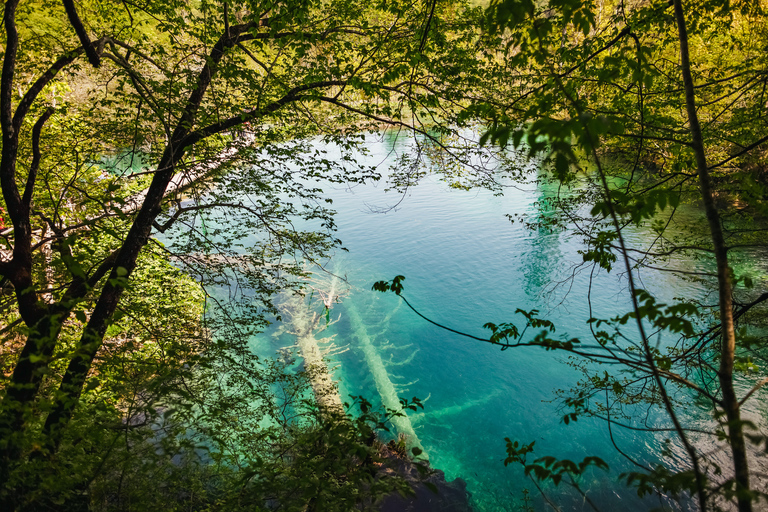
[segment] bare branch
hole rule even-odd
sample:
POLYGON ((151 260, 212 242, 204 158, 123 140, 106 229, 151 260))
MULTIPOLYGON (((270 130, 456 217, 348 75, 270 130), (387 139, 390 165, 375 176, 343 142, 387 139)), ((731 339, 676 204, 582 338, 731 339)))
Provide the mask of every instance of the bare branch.
POLYGON ((757 391, 768 383, 768 378, 764 378, 753 386, 750 390, 739 402, 740 407, 757 391))

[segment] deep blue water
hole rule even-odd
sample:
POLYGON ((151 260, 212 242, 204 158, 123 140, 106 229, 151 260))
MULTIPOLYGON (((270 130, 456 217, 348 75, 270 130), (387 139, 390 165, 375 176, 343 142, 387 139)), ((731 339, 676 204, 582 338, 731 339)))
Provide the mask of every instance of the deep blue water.
MULTIPOLYGON (((376 405, 383 402, 364 351, 371 345, 385 365, 387 375, 400 397, 418 397, 425 401, 424 412, 409 413, 411 424, 433 467, 443 470, 448 479, 464 478, 478 510, 519 510, 523 505, 524 490, 529 490, 531 503, 536 510, 545 509, 540 493, 518 466, 504 467, 505 436, 526 443, 535 441, 535 456, 553 455, 577 461, 592 455, 605 459, 611 470, 589 472, 579 485, 602 510, 647 510, 660 504, 658 498, 641 500, 619 480, 619 473, 635 469, 614 448, 605 421, 583 418, 567 426, 561 420, 563 413, 553 391, 570 388, 582 376, 569 365, 567 355, 529 346, 505 350, 447 332, 420 319, 393 294, 371 292, 373 282, 405 275, 405 296, 424 315, 451 328, 486 337, 483 323, 512 321, 524 326, 515 309, 536 309, 558 326, 557 334, 570 337, 587 335, 589 268, 573 273, 581 260, 579 240, 564 233, 534 232, 508 220, 507 214, 537 214, 536 202, 553 192, 532 182, 498 196, 487 190, 455 190, 433 175, 402 195, 385 191, 385 182, 352 186, 324 186, 325 195, 333 199, 339 237, 349 252, 338 251, 325 268, 347 280, 329 318, 335 320, 321 336, 335 335, 333 343, 348 350, 331 357, 342 396, 363 395, 376 405), (379 211, 396 203, 397 207, 383 213, 379 211)), ((592 276, 592 316, 608 318, 627 311, 629 307, 626 280, 599 271, 592 276)), ((613 429, 614 443, 642 463, 655 464, 669 434, 613 429)), ((644 271, 641 284, 669 301, 675 296, 702 296, 704 289, 666 274, 644 271)), ((542 484, 549 498, 567 510, 590 510, 590 506, 564 483, 557 487, 542 484)), ((406 150, 408 142, 368 138, 371 163, 391 161, 393 149, 406 150)), ((266 356, 285 345, 286 337, 268 332, 254 340, 254 348, 266 356)), ((663 415, 641 410, 633 425, 669 426, 663 415)), ((668 465, 685 468, 685 457, 673 438, 668 465)), ((703 412, 693 406, 683 413, 706 422, 703 412)), ((627 232, 630 243, 651 235, 641 232, 627 232)), ((318 287, 328 283, 332 276, 319 274, 318 287)), ((679 261, 689 268, 703 264, 679 261)))

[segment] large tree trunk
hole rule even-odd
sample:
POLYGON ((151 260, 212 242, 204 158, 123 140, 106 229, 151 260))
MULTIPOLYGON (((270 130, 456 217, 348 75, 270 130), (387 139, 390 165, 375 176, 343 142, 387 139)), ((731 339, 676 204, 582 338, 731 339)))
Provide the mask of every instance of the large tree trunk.
POLYGON ((212 49, 208 59, 198 75, 197 85, 191 92, 182 115, 160 160, 141 207, 117 255, 108 281, 101 293, 81 337, 76 353, 72 358, 61 382, 54 406, 46 419, 43 431, 49 452, 56 452, 62 439, 62 434, 69 422, 80 397, 94 359, 103 342, 108 323, 115 311, 123 290, 118 278, 128 278, 135 268, 139 253, 149 240, 153 223, 161 211, 162 200, 178 165, 191 143, 187 142, 187 137, 193 129, 197 112, 225 51, 233 46, 243 37, 250 37, 247 32, 254 24, 243 24, 230 28, 229 32, 222 35, 212 49))
POLYGON ((691 75, 687 31, 681 0, 674 0, 675 19, 678 27, 680 46, 680 58, 685 91, 687 112, 697 168, 702 199, 710 230, 717 267, 720 318, 722 330, 720 361, 718 376, 722 394, 722 401, 727 420, 728 438, 732 453, 739 512, 752 512, 752 502, 750 494, 749 469, 739 403, 734 389, 733 380, 735 349, 735 334, 732 295, 732 272, 730 268, 720 218, 714 202, 712 184, 708 169, 703 139, 696 108, 694 83, 691 75))

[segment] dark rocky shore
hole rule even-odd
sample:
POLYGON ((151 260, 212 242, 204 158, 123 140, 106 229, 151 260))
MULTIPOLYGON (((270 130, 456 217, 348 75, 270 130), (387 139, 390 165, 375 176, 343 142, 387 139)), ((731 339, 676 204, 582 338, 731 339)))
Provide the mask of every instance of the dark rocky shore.
POLYGON ((444 472, 440 470, 429 468, 425 476, 423 468, 419 470, 417 463, 392 451, 384 455, 390 463, 385 471, 393 471, 407 480, 415 491, 415 495, 404 497, 396 493, 390 495, 383 498, 378 508, 379 512, 474 512, 469 502, 470 496, 466 489, 466 484, 462 479, 458 478, 452 481, 446 481, 444 472), (429 483, 437 489, 437 493, 428 487, 429 483))

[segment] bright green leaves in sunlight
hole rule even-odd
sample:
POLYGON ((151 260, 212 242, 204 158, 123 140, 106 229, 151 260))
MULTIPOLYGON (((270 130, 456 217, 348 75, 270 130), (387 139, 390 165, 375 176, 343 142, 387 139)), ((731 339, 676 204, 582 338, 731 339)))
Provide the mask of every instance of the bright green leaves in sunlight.
POLYGON ((537 17, 545 12, 561 17, 561 24, 571 24, 584 35, 588 34, 594 23, 595 17, 592 3, 575 0, 553 0, 545 3, 528 0, 492 0, 487 11, 490 21, 491 33, 496 30, 513 29, 512 36, 514 42, 519 44, 525 38, 532 43, 550 36, 553 30, 557 30, 557 25, 545 17, 537 17), (519 27, 525 27, 525 30, 513 31, 519 27))

